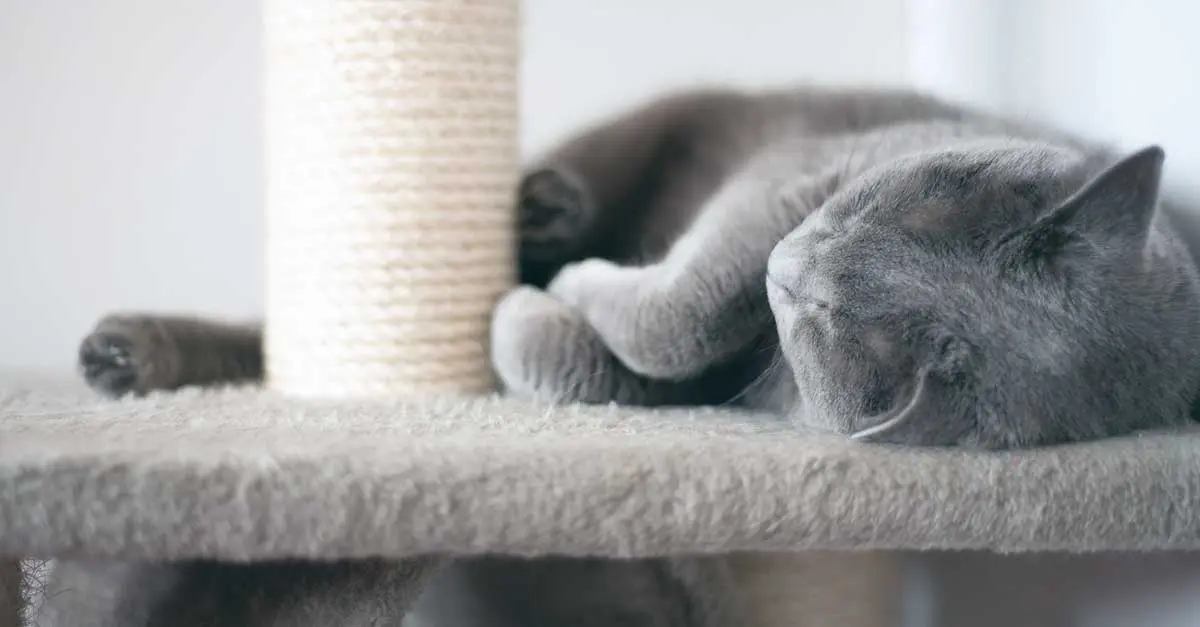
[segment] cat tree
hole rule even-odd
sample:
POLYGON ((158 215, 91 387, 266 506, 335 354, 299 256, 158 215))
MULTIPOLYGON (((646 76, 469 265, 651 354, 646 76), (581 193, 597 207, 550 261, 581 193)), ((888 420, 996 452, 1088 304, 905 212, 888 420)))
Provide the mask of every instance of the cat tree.
POLYGON ((519 30, 517 0, 491 2, 407 0, 400 2, 267 2, 266 16, 266 364, 271 387, 291 395, 350 396, 451 392, 480 393, 494 388, 485 349, 490 308, 513 282, 515 260, 514 217, 510 209, 518 171, 517 133, 519 30))
MULTIPOLYGON (((498 554, 635 557, 687 554, 729 555, 756 625, 824 624, 885 625, 901 588, 898 556, 888 550, 1096 551, 1200 548, 1200 442, 1195 435, 1161 434, 1017 453, 894 449, 798 433, 770 418, 716 409, 667 410, 534 404, 494 395, 485 347, 490 306, 512 284, 514 236, 510 193, 517 176, 519 0, 437 0, 309 2, 266 2, 267 307, 266 344, 269 389, 191 390, 117 402, 101 401, 77 385, 10 375, 0 386, 0 555, 157 561, 202 558, 240 563, 285 558, 321 560, 498 554)), ((0 627, 18 621, 12 561, 0 565, 0 627)), ((411 597, 425 577, 414 576, 411 597)))

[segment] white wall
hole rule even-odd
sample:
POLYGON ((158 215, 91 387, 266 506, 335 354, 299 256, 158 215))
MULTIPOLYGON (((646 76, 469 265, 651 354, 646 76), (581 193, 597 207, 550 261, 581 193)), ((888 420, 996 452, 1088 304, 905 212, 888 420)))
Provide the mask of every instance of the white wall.
POLYGON ((1160 142, 1169 153, 1164 172, 1170 193, 1200 206, 1200 83, 1200 40, 1193 25, 1200 24, 1200 4, 1183 0, 1156 0, 1133 2, 1126 0, 1017 0, 1016 12, 1024 17, 1013 31, 1026 45, 1015 47, 1012 111, 1021 112, 1132 148, 1148 142, 1160 142))
POLYGON ((833 83, 904 83, 906 73, 904 3, 891 0, 526 0, 526 60, 523 81, 525 145, 535 151, 550 139, 580 122, 671 87, 716 81, 750 86, 806 81, 833 83))
POLYGON ((259 203, 257 26, 254 5, 237 0, 0 0, 0 292, 3 308, 0 330, 0 366, 70 367, 78 340, 101 312, 126 306, 244 314, 259 310, 261 284, 257 250, 262 236, 259 203))
MULTIPOLYGON (((0 333, 0 367, 69 368, 79 339, 99 315, 116 308, 142 308, 249 317, 261 309, 260 219, 258 5, 247 0, 0 0, 0 269, 0 292, 4 309, 0 333)), ((805 79, 837 81, 899 81, 905 68, 901 3, 858 0, 838 2, 763 0, 527 0, 526 61, 523 89, 524 145, 534 151, 574 125, 665 87, 700 81, 727 81, 749 84, 805 79)))
POLYGON ((1149 143, 1160 143, 1168 151, 1165 176, 1170 194, 1200 207, 1200 115, 1200 42, 1192 25, 1200 23, 1200 5, 1186 0, 908 0, 916 19, 910 32, 911 81, 937 93, 1013 115, 1046 122, 1130 149, 1149 143))
MULTIPOLYGON (((256 314, 261 302, 257 3, 242 0, 0 0, 0 324, 0 367, 69 368, 78 339, 101 313, 121 307, 247 316, 256 314)), ((1200 199, 1200 115, 1200 39, 1192 34, 1200 18, 1187 0, 669 0, 527 0, 526 61, 523 89, 525 147, 534 151, 578 123, 668 86, 714 81, 759 84, 798 80, 897 83, 912 78, 940 91, 1132 144, 1158 140, 1168 148, 1171 189, 1200 199), (921 39, 909 37, 905 2, 941 18, 918 23, 921 39), (970 22, 989 11, 999 18, 970 22)), ((935 571, 943 627, 998 625, 1094 627, 1200 625, 1200 558, 1143 560, 1095 558, 1027 560, 961 555, 938 557, 935 571), (1173 584, 1148 593, 1136 584, 1164 578, 1173 584)))

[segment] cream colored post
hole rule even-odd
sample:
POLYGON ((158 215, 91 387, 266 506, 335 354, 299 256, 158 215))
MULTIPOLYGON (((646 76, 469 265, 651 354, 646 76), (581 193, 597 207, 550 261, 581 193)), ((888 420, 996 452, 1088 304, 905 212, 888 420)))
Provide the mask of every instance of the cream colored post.
POLYGON ((494 385, 486 349, 490 309, 515 278, 513 191, 518 171, 519 0, 265 0, 265 52, 266 261, 265 346, 267 379, 272 388, 293 395, 334 397, 489 391, 494 385))

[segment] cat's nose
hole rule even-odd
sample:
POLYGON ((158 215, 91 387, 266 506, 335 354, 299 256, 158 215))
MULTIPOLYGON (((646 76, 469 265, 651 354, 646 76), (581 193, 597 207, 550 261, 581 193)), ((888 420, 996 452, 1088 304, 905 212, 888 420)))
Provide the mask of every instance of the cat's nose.
POLYGON ((795 326, 799 310, 794 296, 788 291, 783 289, 768 279, 767 286, 768 299, 777 328, 781 338, 788 337, 791 329, 795 326))
POLYGON ((778 292, 782 295, 790 294, 797 286, 800 275, 799 261, 795 255, 789 254, 785 246, 781 245, 775 248, 768 259, 766 280, 768 285, 768 290, 778 292))
POLYGON ((788 283, 788 272, 777 270, 773 273, 769 272, 766 278, 766 289, 769 304, 782 333, 793 326, 799 307, 800 303, 796 296, 794 284, 788 283))

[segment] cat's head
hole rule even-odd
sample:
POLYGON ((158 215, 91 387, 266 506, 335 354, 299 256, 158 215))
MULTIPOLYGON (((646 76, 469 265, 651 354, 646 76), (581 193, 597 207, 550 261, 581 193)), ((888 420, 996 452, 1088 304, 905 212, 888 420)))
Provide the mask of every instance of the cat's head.
POLYGON ((1164 152, 1153 146, 1104 165, 1071 152, 1037 144, 975 145, 914 156, 860 175, 776 247, 769 262, 768 289, 783 351, 799 386, 798 420, 872 441, 1005 448, 1101 437, 1179 416, 1189 401, 1179 379, 1194 383, 1195 376, 1161 371, 1174 365, 1186 371, 1183 354, 1194 355, 1183 336, 1174 339, 1162 329, 1195 307, 1194 287, 1184 279, 1174 293, 1151 273, 1171 272, 1152 256, 1176 253, 1151 242, 1164 152))

